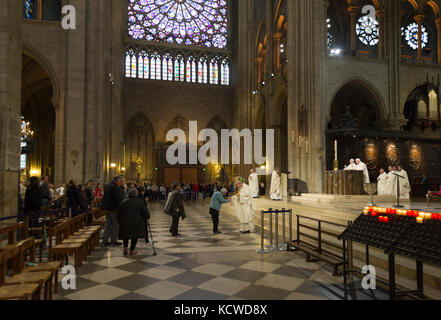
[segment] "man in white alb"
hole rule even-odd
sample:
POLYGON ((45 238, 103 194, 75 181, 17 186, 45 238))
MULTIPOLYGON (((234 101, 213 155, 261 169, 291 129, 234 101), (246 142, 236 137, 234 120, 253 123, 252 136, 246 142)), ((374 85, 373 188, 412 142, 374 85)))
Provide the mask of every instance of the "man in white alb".
POLYGON ((389 166, 389 169, 387 181, 387 195, 389 195, 397 197, 397 180, 396 182, 397 176, 395 175, 396 173, 396 168, 393 166, 389 166))
POLYGON ((356 166, 355 161, 354 159, 351 159, 349 165, 343 170, 348 170, 346 171, 352 170, 356 170, 356 166))
POLYGON ((278 201, 282 200, 281 180, 279 173, 279 169, 277 167, 273 172, 272 176, 270 192, 270 196, 272 200, 278 201))
POLYGON ((254 207, 253 198, 249 186, 245 184, 240 181, 235 182, 236 190, 236 195, 232 197, 231 201, 235 208, 238 218, 240 222, 240 232, 245 234, 253 232, 255 227, 254 224, 254 207))
POLYGON ((388 175, 386 174, 384 169, 380 169, 380 174, 378 178, 377 179, 377 190, 378 196, 382 196, 387 195, 388 188, 388 184, 387 181, 388 175))
POLYGON ((407 172, 400 166, 398 166, 398 169, 397 174, 404 178, 396 177, 399 179, 400 191, 400 198, 405 200, 409 200, 410 198, 410 194, 411 190, 410 183, 407 172))
POLYGON ((252 169, 250 170, 249 183, 249 187, 250 187, 253 198, 258 198, 259 194, 259 185, 258 176, 254 169, 252 169))
POLYGON ((369 184, 370 182, 369 172, 366 164, 361 161, 360 159, 356 159, 356 169, 354 170, 361 171, 362 171, 364 176, 364 182, 365 184, 369 184))

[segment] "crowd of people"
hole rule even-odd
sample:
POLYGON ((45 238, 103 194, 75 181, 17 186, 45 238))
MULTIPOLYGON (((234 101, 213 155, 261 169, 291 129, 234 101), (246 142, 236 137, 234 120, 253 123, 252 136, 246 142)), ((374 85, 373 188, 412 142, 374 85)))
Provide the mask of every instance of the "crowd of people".
POLYGON ((389 166, 387 174, 384 169, 380 169, 380 174, 377 179, 378 183, 377 189, 378 195, 388 195, 397 197, 399 191, 400 198, 406 200, 410 200, 411 187, 408 175, 406 171, 400 166, 397 167, 393 166, 389 166))

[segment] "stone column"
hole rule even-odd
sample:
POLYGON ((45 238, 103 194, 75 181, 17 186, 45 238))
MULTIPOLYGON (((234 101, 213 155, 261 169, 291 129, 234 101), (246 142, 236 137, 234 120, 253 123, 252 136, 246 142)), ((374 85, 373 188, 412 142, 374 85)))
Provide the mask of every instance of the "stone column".
POLYGON ((441 64, 441 18, 436 18, 435 21, 437 32, 437 63, 440 64, 441 64))
POLYGON ((414 17, 414 20, 417 22, 418 26, 418 56, 417 60, 419 64, 420 63, 422 62, 422 24, 425 18, 425 15, 418 15, 414 17))
POLYGON ((0 216, 7 216, 16 215, 18 211, 18 194, 19 172, 20 157, 21 93, 22 61, 22 23, 23 5, 22 1, 0 0, 0 109, 0 216))
POLYGON ((350 29, 351 34, 351 55, 355 55, 357 47, 356 27, 357 19, 358 16, 360 11, 360 8, 355 6, 351 6, 347 9, 350 14, 350 20, 351 26, 350 24, 351 30, 350 29))
POLYGON ((389 0, 387 3, 387 10, 389 18, 388 20, 388 27, 387 56, 389 63, 389 80, 390 90, 389 101, 389 110, 386 110, 388 121, 388 126, 391 130, 400 131, 402 126, 406 123, 403 113, 400 98, 400 85, 401 47, 401 4, 400 0, 389 0))
POLYGON ((383 10, 377 10, 376 14, 379 24, 379 35, 378 54, 378 58, 382 60, 383 59, 384 59, 385 50, 386 36, 387 25, 386 24, 386 10, 382 9, 383 10))
POLYGON ((282 35, 281 33, 275 33, 273 37, 274 39, 274 73, 276 73, 280 71, 280 50, 281 50, 280 46, 280 42, 282 35))

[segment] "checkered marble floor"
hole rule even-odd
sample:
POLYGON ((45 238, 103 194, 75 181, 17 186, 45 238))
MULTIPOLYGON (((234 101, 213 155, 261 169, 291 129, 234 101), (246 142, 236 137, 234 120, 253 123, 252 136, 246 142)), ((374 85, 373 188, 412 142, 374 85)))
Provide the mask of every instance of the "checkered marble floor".
MULTIPOLYGON (((330 267, 320 263, 307 263, 302 253, 274 252, 263 256, 255 252, 261 242, 258 234, 241 235, 239 232, 237 219, 229 215, 221 215, 220 228, 222 235, 213 235, 211 219, 208 213, 208 203, 202 202, 186 203, 187 220, 180 223, 180 232, 184 237, 174 238, 169 233, 171 218, 162 213, 162 204, 150 204, 151 226, 158 255, 153 257, 153 250, 142 241, 137 244, 138 255, 133 257, 123 257, 122 248, 98 248, 83 266, 77 270, 76 290, 64 290, 60 288, 54 299, 83 300, 245 300, 343 300, 342 278, 333 276, 330 267)), ((358 300, 387 299, 387 295, 378 290, 374 293, 355 289, 349 298, 358 300)))

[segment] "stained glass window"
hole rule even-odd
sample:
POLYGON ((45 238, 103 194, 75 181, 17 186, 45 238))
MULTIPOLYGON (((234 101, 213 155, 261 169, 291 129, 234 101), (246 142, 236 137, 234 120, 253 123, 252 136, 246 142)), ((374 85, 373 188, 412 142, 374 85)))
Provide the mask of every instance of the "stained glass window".
POLYGON ((363 16, 359 18, 359 19, 356 25, 356 33, 360 41, 364 44, 370 46, 374 46, 378 44, 379 40, 379 29, 378 25, 379 25, 377 20, 371 17, 367 16, 363 16))
POLYGON ((147 50, 134 51, 136 49, 128 49, 126 53, 126 69, 125 74, 126 78, 146 79, 172 81, 218 85, 216 84, 229 85, 230 71, 229 59, 221 56, 211 57, 210 58, 206 55, 202 55, 196 58, 192 55, 186 57, 180 53, 175 56, 170 53, 161 54, 155 51, 151 52, 147 50))
MULTIPOLYGON (((405 39, 407 42, 408 46, 415 50, 418 49, 418 24, 416 23, 412 23, 405 28, 403 35, 405 39)), ((428 33, 425 28, 422 24, 421 29, 421 33, 422 37, 421 42, 421 47, 424 48, 427 46, 429 37, 428 33)))
POLYGON ((229 85, 230 72, 229 65, 227 60, 225 60, 222 62, 221 71, 221 84, 224 85, 229 85))
POLYGON ((34 0, 24 0, 24 17, 27 19, 33 19, 34 17, 34 0))
POLYGON ((217 62, 216 59, 212 59, 210 65, 210 84, 218 84, 219 80, 219 67, 217 62))
POLYGON ((227 0, 129 0, 128 4, 129 36, 134 39, 143 39, 151 41, 158 41, 179 44, 203 46, 221 48, 226 48, 227 44, 228 23, 227 6, 227 0))

